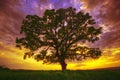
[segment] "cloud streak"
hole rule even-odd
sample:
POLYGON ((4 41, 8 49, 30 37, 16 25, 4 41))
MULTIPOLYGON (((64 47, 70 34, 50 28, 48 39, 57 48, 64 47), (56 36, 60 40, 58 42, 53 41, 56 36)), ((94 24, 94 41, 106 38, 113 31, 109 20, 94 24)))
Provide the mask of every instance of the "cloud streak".
POLYGON ((83 0, 84 2, 85 7, 86 5, 86 10, 90 12, 96 19, 97 21, 98 19, 99 24, 103 25, 105 26, 101 26, 105 29, 104 31, 106 32, 102 34, 102 36, 101 40, 97 42, 96 46, 99 45, 97 46, 106 47, 120 47, 119 44, 120 46, 120 37, 119 39, 120 33, 119 35, 120 29, 120 16, 119 18, 120 13, 119 4, 120 6, 120 1, 118 0, 114 1, 116 0, 83 0), (107 31, 105 31, 106 30, 107 28, 107 31), (113 44, 110 44, 111 43, 113 44))
MULTIPOLYGON (((99 60, 102 60, 107 62, 111 62, 115 59, 116 63, 115 65, 120 66, 120 64, 117 63, 117 60, 119 63, 118 57, 120 53, 119 51, 120 49, 120 26, 120 9, 119 4, 120 6, 120 0, 1 0, 0 3, 0 60, 4 62, 0 62, 0 65, 9 65, 9 67, 14 68, 15 68, 15 65, 20 68, 25 68, 25 66, 26 66, 24 62, 20 63, 19 62, 19 61, 23 61, 22 57, 24 52, 25 52, 24 50, 22 51, 15 48, 15 41, 16 37, 18 37, 23 36, 19 34, 20 30, 20 29, 22 21, 27 14, 36 14, 40 16, 42 16, 45 10, 55 8, 55 9, 62 8, 66 8, 71 6, 77 9, 78 10, 84 10, 85 12, 89 12, 95 19, 97 22, 97 26, 102 26, 103 28, 103 33, 101 36, 100 40, 90 46, 99 47, 103 49, 104 52, 106 48, 111 50, 113 49, 117 49, 110 52, 107 50, 105 51, 108 51, 103 54, 109 53, 110 57, 103 55, 103 57, 99 59, 95 62, 99 62, 99 60), (113 55, 113 53, 118 50, 117 54, 113 55), (11 62, 15 60, 18 62, 11 62), (110 58, 112 59, 107 59, 110 58), (24 67, 21 66, 23 65, 24 67), (12 57, 13 56, 15 57, 12 57), (16 57, 18 58, 15 58, 16 57)), ((72 64, 71 62, 68 66, 70 70, 71 69, 75 67, 77 69, 76 65, 78 65, 80 69, 80 66, 80 65, 85 65, 87 66, 88 63, 86 62, 87 63, 83 62, 85 63, 80 64, 79 66, 78 62, 77 64, 72 64)), ((35 62, 36 67, 37 66, 41 66, 42 64, 39 65, 35 62)), ((108 66, 112 65, 115 63, 110 63, 109 65, 105 65, 108 66)), ((31 63, 27 62, 27 65, 31 65, 31 63)), ((33 60, 29 60, 32 62, 34 62, 33 60)), ((32 66, 31 66, 32 68, 34 67, 32 66)), ((81 67, 81 68, 84 67, 84 66, 81 67)), ((103 66, 102 64, 101 66, 103 66)))

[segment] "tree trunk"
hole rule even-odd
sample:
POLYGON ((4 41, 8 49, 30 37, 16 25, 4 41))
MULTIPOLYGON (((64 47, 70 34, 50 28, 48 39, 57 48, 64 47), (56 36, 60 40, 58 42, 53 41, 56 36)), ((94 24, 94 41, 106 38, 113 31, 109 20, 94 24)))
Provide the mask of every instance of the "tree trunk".
POLYGON ((65 71, 67 66, 68 65, 64 62, 66 61, 61 61, 63 62, 60 62, 62 70, 63 71, 65 71))

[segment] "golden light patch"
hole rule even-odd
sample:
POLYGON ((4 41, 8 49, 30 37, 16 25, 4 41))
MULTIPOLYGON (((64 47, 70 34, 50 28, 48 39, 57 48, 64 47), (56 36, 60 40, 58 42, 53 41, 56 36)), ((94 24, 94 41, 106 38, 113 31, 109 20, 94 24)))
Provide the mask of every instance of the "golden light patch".
MULTIPOLYGON (((4 45, 4 47, 8 50, 0 50, 0 63, 1 65, 5 65, 10 68, 13 69, 24 69, 39 70, 61 70, 61 67, 59 63, 55 64, 47 64, 47 65, 42 63, 42 61, 38 62, 32 58, 27 58, 25 61, 23 58, 24 53, 28 50, 22 49, 23 50, 19 50, 19 49, 12 46, 8 46, 4 45)), ((103 68, 112 67, 116 67, 120 66, 120 58, 119 60, 120 52, 120 48, 107 48, 103 50, 103 52, 102 56, 98 59, 92 60, 94 59, 88 59, 83 61, 71 62, 67 62, 68 66, 67 64, 67 69, 73 70, 82 69, 82 70, 89 69, 103 68)))
POLYGON ((93 60, 95 59, 89 59, 77 64, 77 67, 75 68, 80 69, 94 69, 101 68, 114 67, 120 67, 120 62, 119 58, 116 58, 119 56, 115 56, 119 54, 120 54, 120 48, 110 48, 108 49, 109 48, 103 50, 103 54, 100 58, 93 60))
POLYGON ((82 10, 86 10, 88 7, 88 5, 86 4, 87 3, 82 0, 81 3, 82 4, 83 4, 81 7, 82 10))

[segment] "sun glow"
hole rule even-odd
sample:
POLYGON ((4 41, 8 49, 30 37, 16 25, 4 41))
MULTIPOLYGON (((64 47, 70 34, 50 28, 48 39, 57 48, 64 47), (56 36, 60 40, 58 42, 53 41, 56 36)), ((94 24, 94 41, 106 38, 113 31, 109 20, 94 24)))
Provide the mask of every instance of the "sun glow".
MULTIPOLYGON (((43 64, 42 61, 37 62, 37 61, 32 58, 27 58, 25 61, 23 58, 24 53, 29 50, 24 49, 20 50, 21 49, 16 48, 13 46, 4 45, 0 43, 2 45, 3 45, 4 49, 2 50, 1 48, 0 53, 0 64, 2 64, 12 69, 25 69, 40 70, 60 70, 61 68, 60 64, 59 63, 53 64, 43 64)), ((107 48, 103 50, 103 52, 102 56, 98 59, 92 60, 94 59, 89 59, 81 61, 73 62, 67 62, 68 66, 67 64, 67 69, 73 70, 82 69, 82 70, 87 69, 91 69, 102 68, 111 67, 120 66, 120 58, 119 60, 120 54, 120 48, 107 48)))
POLYGON ((110 48, 108 49, 109 48, 103 50, 103 55, 98 59, 92 60, 94 59, 89 59, 82 62, 80 62, 82 63, 78 65, 84 65, 77 68, 79 69, 90 69, 103 68, 111 67, 120 66, 120 59, 119 61, 120 53, 120 48, 110 48))

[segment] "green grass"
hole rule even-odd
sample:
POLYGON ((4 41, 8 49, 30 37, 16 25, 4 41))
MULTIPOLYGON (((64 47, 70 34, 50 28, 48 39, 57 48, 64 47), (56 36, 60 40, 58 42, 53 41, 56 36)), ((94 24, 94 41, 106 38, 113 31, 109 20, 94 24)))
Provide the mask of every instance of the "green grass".
POLYGON ((38 71, 22 70, 0 70, 0 80, 120 80, 120 70, 86 70, 72 71, 68 71, 70 70, 66 71, 62 72, 63 71, 38 71))

